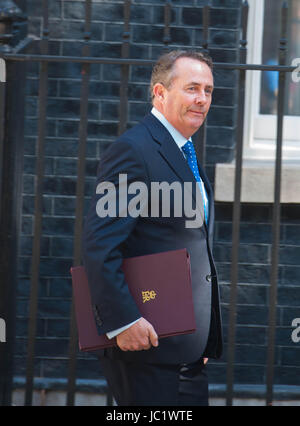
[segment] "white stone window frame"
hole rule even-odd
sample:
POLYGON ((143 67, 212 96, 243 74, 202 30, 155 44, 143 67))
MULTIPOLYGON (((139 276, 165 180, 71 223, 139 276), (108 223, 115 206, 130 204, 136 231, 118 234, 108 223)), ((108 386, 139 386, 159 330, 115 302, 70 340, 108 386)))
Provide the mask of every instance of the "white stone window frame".
MULTIPOLYGON (((259 113, 260 104, 261 82, 261 71, 247 71, 246 85, 245 108, 244 145, 244 159, 273 160, 275 159, 277 131, 277 115, 264 115, 259 113)), ((248 42, 248 48, 247 63, 261 64, 262 62, 263 27, 264 23, 264 0, 249 0, 248 42)), ((294 116, 284 116, 283 146, 283 161, 288 160, 293 162, 298 161, 300 167, 300 117, 294 116)), ((286 73, 286 79, 292 78, 291 73, 286 73)), ((279 40, 274 40, 274 42, 279 44, 279 40)))
MULTIPOLYGON (((277 132, 277 116, 259 114, 261 82, 261 71, 247 71, 245 99, 245 110, 243 144, 243 158, 241 202, 250 203, 274 203, 275 160, 277 132)), ((281 203, 300 203, 300 117, 284 116, 281 193, 281 203)), ((262 49, 265 0, 249 0, 248 47, 247 63, 262 64, 262 49)), ((215 177, 215 200, 222 202, 234 202, 235 162, 223 164, 216 164, 215 177)), ((287 73, 285 78, 291 78, 291 74, 287 73)))

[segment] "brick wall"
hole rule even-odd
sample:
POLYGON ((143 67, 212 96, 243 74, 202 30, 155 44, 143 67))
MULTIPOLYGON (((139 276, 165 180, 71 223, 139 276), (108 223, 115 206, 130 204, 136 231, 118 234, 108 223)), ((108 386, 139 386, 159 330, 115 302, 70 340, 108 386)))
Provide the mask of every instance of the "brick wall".
MULTIPOLYGON (((36 351, 35 374, 39 377, 67 377, 71 284, 68 271, 72 264, 80 98, 80 64, 49 64, 49 91, 47 115, 46 166, 44 185, 44 206, 39 303, 38 331, 36 351)), ((268 305, 268 287, 270 272, 271 230, 271 205, 244 205, 242 211, 236 365, 236 383, 264 383, 268 305)), ((276 383, 296 384, 300 366, 299 347, 291 342, 291 320, 299 315, 300 293, 299 286, 300 270, 298 265, 300 232, 299 206, 285 206, 283 212, 282 235, 280 257, 278 319, 279 323, 276 356, 276 383)), ((15 362, 16 376, 24 376, 25 366, 30 267, 33 234, 36 146, 38 102, 38 64, 28 65, 23 209, 18 296, 18 334, 15 362)), ((115 65, 92 65, 91 70, 86 177, 86 208, 93 188, 98 160, 106 146, 117 136, 119 93, 120 67, 115 65)), ((215 163, 231 161, 234 156, 236 75, 233 71, 216 70, 214 100, 208 120, 207 162, 206 168, 213 183, 215 163)), ((84 2, 79 0, 51 0, 49 7, 50 54, 73 55, 82 54, 84 2)), ((137 0, 132 2, 131 19, 131 42, 130 55, 134 58, 157 58, 163 49, 163 0, 137 0)), ((240 0, 212 0, 210 42, 210 53, 216 62, 237 61, 239 8, 240 0)), ((121 53, 123 10, 123 1, 94 1, 93 2, 91 56, 119 57, 121 53)), ((215 254, 219 269, 226 340, 229 293, 232 213, 232 205, 219 203, 216 207, 215 254)), ((173 0, 171 34, 173 48, 197 46, 201 44, 202 0, 173 0)), ((129 126, 140 120, 149 109, 148 86, 151 68, 131 67, 129 91, 129 126)), ((29 33, 40 38, 42 33, 41 4, 40 0, 28 0, 29 33)), ((98 363, 92 356, 79 354, 78 378, 95 379, 100 373, 98 363)), ((215 383, 226 383, 226 350, 223 359, 209 366, 210 382, 215 383)))
MULTIPOLYGON (((266 383, 265 369, 267 354, 267 333, 272 236, 272 207, 268 205, 242 205, 239 259, 239 280, 237 318, 237 336, 235 378, 235 383, 266 383)), ((299 205, 285 205, 282 209, 281 233, 279 259, 277 321, 275 363, 275 383, 280 384, 299 385, 299 344, 292 343, 291 334, 292 330, 291 325, 293 319, 299 317, 300 294, 299 281, 300 274, 299 261, 299 240, 300 234, 299 205)), ((232 231, 232 209, 230 204, 216 203, 216 213, 215 257, 221 279, 221 297, 223 304, 223 317, 225 324, 225 340, 227 335, 228 308, 229 300, 230 267, 232 231)), ((217 363, 210 368, 211 375, 217 383, 218 377, 222 377, 221 383, 225 379, 222 363, 217 363)), ((222 361, 226 360, 226 354, 222 361)))

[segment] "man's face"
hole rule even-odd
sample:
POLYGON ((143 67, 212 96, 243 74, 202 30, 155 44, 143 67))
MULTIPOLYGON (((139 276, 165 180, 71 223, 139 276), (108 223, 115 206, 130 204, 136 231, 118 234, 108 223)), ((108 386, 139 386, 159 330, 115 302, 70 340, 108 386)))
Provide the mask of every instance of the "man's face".
POLYGON ((209 67, 206 63, 190 58, 179 58, 174 65, 174 79, 169 89, 162 88, 162 98, 161 102, 162 112, 168 121, 186 138, 190 138, 200 127, 203 123, 209 110, 212 101, 213 81, 213 76, 209 67))

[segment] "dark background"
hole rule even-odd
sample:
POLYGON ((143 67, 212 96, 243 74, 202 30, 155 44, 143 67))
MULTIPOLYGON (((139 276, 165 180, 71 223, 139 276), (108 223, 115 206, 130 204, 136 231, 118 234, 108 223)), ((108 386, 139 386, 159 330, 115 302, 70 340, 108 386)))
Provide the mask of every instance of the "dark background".
MULTIPOLYGON (((63 379, 67 377, 71 285, 69 270, 73 262, 73 243, 78 144, 81 72, 80 64, 56 64, 49 64, 49 87, 47 113, 46 163, 44 185, 44 210, 38 317, 38 332, 36 344, 35 376, 46 379, 51 378, 63 379)), ((235 368, 235 383, 264 385, 267 353, 267 331, 272 233, 272 204, 243 204, 242 211, 237 318, 237 338, 235 368)), ((300 205, 283 205, 281 231, 275 367, 275 384, 299 385, 300 365, 300 346, 291 341, 291 321, 300 316, 300 205)), ((15 377, 25 376, 27 343, 27 325, 34 215, 35 171, 38 101, 38 63, 32 63, 27 68, 23 205, 20 244, 17 315, 17 342, 15 356, 15 377)), ((91 65, 86 178, 86 209, 94 186, 97 165, 105 147, 117 137, 120 76, 120 65, 91 65)), ((235 153, 237 75, 234 71, 219 70, 215 71, 215 89, 213 103, 207 122, 206 169, 213 184, 215 164, 233 161, 235 153)), ((226 384, 226 349, 232 239, 232 203, 216 203, 216 218, 214 251, 219 273, 225 337, 225 350, 222 360, 209 362, 209 379, 212 384, 226 384)), ((156 59, 163 51, 164 2, 157 0, 135 0, 132 5, 131 18, 130 57, 135 58, 156 59)), ((84 26, 84 1, 49 0, 50 53, 58 55, 81 55, 84 26)), ((238 62, 240 0, 212 0, 209 52, 215 62, 238 62)), ((123 1, 93 1, 91 56, 120 58, 123 27, 123 1)), ((202 7, 204 2, 200 0, 173 0, 170 48, 197 47, 202 43, 202 7)), ((134 124, 150 110, 148 87, 151 67, 131 66, 129 96, 129 126, 134 124)), ((18 0, 16 4, 28 13, 28 33, 40 39, 43 29, 41 0, 18 0)), ((78 354, 77 377, 84 380, 99 379, 101 372, 97 361, 93 356, 78 354)), ((39 51, 37 45, 32 51, 39 51)))

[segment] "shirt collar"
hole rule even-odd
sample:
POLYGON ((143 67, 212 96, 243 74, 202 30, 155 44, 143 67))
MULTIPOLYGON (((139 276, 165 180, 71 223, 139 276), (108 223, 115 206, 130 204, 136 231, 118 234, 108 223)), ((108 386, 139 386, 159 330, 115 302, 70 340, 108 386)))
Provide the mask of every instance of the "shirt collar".
POLYGON ((179 148, 182 149, 183 145, 190 139, 185 138, 177 129, 172 126, 162 113, 158 111, 154 106, 151 111, 151 112, 164 126, 169 132, 179 148))

